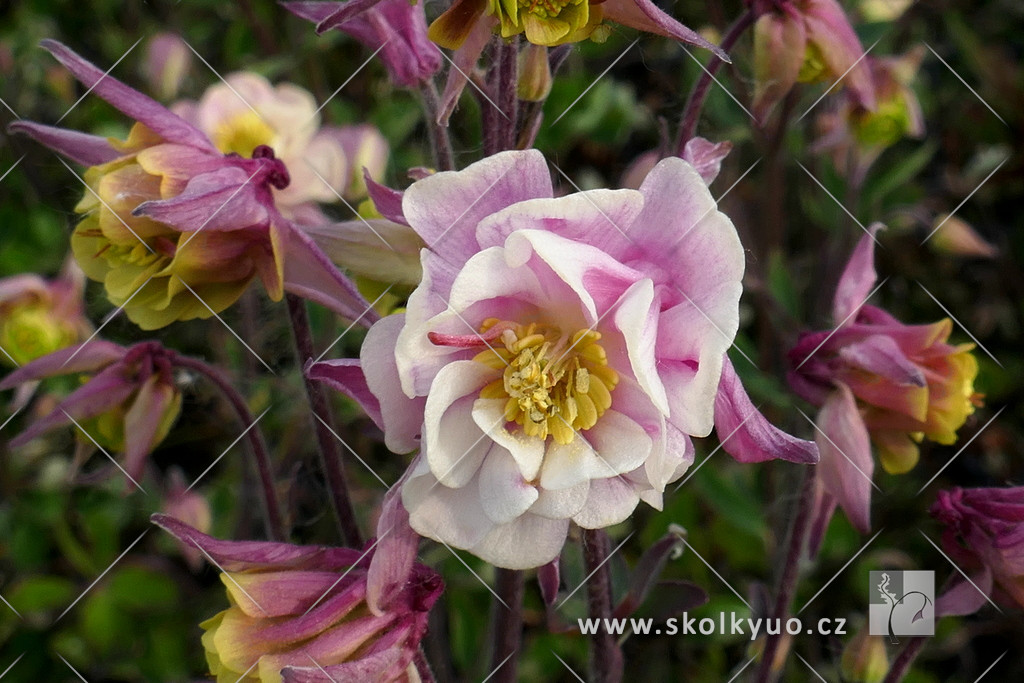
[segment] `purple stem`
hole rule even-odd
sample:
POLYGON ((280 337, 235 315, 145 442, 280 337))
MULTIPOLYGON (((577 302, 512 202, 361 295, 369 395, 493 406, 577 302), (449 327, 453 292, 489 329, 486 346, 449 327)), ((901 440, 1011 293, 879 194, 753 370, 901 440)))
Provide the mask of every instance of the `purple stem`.
POLYGON ((914 661, 925 645, 926 639, 922 637, 909 638, 898 654, 885 678, 883 683, 900 683, 909 671, 914 661))
MULTIPOLYGON (((770 617, 781 623, 786 619, 798 583, 800 561, 812 526, 814 497, 814 471, 810 468, 804 469, 800 495, 795 507, 788 534, 786 555, 783 559, 772 611, 770 617)), ((767 635, 765 645, 755 680, 759 683, 768 683, 773 680, 778 672, 774 669, 773 664, 782 640, 781 635, 767 635)))
POLYGON ((357 548, 362 545, 362 538, 351 501, 345 473, 342 464, 342 456, 328 400, 322 385, 307 378, 302 370, 307 360, 314 357, 311 329, 304 299, 288 294, 286 300, 296 346, 300 370, 302 374, 312 414, 313 424, 317 438, 321 463, 325 473, 337 524, 346 545, 357 548))
POLYGON ((505 604, 495 599, 492 619, 493 647, 491 662, 492 677, 495 683, 515 683, 518 679, 518 660, 517 655, 521 645, 523 615, 522 610, 525 588, 523 572, 509 569, 497 568, 495 590, 505 604))
POLYGON ((262 433, 244 399, 220 370, 198 359, 190 357, 175 355, 173 363, 178 367, 195 371, 201 374, 211 381, 228 400, 246 431, 245 436, 252 452, 261 484, 265 523, 268 537, 274 541, 286 541, 289 534, 284 524, 277 495, 270 456, 262 433))
MULTIPOLYGON (((710 62, 695 84, 687 100, 679 130, 677 142, 677 155, 682 156, 686 143, 694 137, 698 120, 711 85, 713 77, 725 62, 712 54, 710 62)), ((747 28, 753 24, 755 16, 753 9, 747 9, 732 25, 723 39, 720 46, 722 50, 728 52, 735 44, 747 28)))
POLYGON ((437 118, 440 110, 440 100, 435 86, 432 81, 425 81, 420 89, 426 120, 426 124, 434 161, 438 171, 454 170, 453 152, 448 127, 437 122, 437 118))
POLYGON ((517 141, 518 99, 518 67, 519 37, 517 34, 507 41, 500 44, 498 48, 499 59, 498 90, 498 103, 501 110, 505 115, 500 122, 503 127, 504 137, 502 144, 502 150, 514 149, 517 141))
POLYGON ((589 618, 600 621, 596 634, 590 637, 590 663, 588 680, 594 683, 618 683, 622 680, 624 663, 621 650, 613 634, 604 628, 605 620, 611 618, 612 608, 611 584, 608 560, 610 549, 610 540, 603 530, 582 529, 584 559, 589 578, 587 582, 588 604, 589 618))

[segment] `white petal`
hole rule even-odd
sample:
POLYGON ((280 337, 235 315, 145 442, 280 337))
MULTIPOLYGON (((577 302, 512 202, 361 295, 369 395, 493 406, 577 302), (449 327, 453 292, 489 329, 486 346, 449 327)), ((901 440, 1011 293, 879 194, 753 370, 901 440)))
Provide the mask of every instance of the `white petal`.
POLYGON ((537 489, 524 480, 515 461, 510 453, 496 444, 489 452, 480 469, 479 480, 479 494, 483 508, 488 517, 497 524, 508 523, 525 513, 539 497, 537 489))
POLYGON ((610 410, 599 418, 596 426, 585 433, 585 440, 577 433, 571 443, 564 445, 552 441, 548 446, 541 472, 541 486, 546 489, 564 489, 589 479, 603 479, 630 471, 642 465, 651 452, 653 442, 644 429, 630 418, 616 411, 610 410))
POLYGON ((620 523, 630 516, 638 503, 640 498, 632 483, 623 477, 592 481, 587 501, 583 508, 573 518, 573 522, 584 528, 597 529, 620 523))
POLYGON ((544 440, 527 435, 517 428, 513 433, 507 429, 504 414, 505 399, 476 399, 472 415, 480 429, 486 432, 491 439, 510 451, 519 468, 522 478, 531 481, 535 480, 540 470, 544 456, 546 444, 544 440))
POLYGON ((539 496, 528 512, 552 519, 569 519, 579 511, 586 502, 591 482, 587 480, 565 489, 555 490, 539 489, 539 496))
POLYGON ((668 415, 670 411, 666 392, 658 373, 656 354, 656 344, 658 336, 658 313, 654 299, 654 289, 652 280, 645 279, 632 285, 623 295, 614 314, 614 323, 622 333, 625 341, 631 368, 639 384, 663 414, 668 415))
POLYGON ((444 485, 456 488, 465 486, 473 476, 493 442, 475 423, 472 416, 473 404, 480 389, 495 377, 495 370, 475 361, 456 361, 445 366, 437 376, 427 398, 424 417, 424 454, 432 472, 444 485))
POLYGON ((482 508, 478 487, 474 485, 456 489, 441 485, 434 476, 428 473, 415 475, 402 488, 402 501, 410 515, 410 526, 419 534, 455 547, 466 549, 472 548, 491 531, 494 525, 482 508))
POLYGON ((569 520, 552 520, 527 513, 509 524, 497 526, 480 542, 471 549, 474 554, 496 566, 512 569, 527 569, 537 567, 548 563, 558 556, 564 544, 569 524, 569 520))

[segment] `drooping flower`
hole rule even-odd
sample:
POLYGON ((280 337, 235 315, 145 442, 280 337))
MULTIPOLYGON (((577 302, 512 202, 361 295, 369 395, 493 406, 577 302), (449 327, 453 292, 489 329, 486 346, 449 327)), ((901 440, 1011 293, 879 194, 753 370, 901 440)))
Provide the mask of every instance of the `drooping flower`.
POLYGON ((906 137, 919 138, 924 134, 924 122, 919 102, 910 85, 915 77, 923 56, 923 48, 919 47, 902 56, 881 58, 865 57, 876 96, 876 106, 872 109, 865 108, 851 91, 844 91, 836 108, 820 115, 817 124, 822 136, 814 143, 814 149, 830 152, 837 170, 841 173, 852 170, 853 182, 862 182, 869 168, 884 150, 906 137))
MULTIPOLYGON (((775 430, 751 404, 725 354, 737 329, 744 255, 732 222, 718 211, 701 176, 683 159, 667 159, 652 170, 640 190, 597 190, 556 198, 543 156, 532 150, 497 154, 458 172, 437 173, 411 185, 401 202, 402 217, 428 245, 422 253, 423 281, 410 297, 405 314, 390 315, 370 329, 359 359, 315 363, 307 372, 357 399, 384 431, 387 445, 398 454, 420 449, 401 491, 412 527, 421 534, 470 551, 500 567, 523 568, 544 565, 559 554, 571 521, 585 528, 600 528, 626 520, 640 500, 660 509, 666 485, 680 477, 694 458, 691 436, 707 436, 715 425, 727 451, 746 463, 779 457, 800 462, 816 461, 816 447, 775 430)), ((382 200, 377 205, 386 216, 397 207, 382 200)))
POLYGON ((362 166, 369 162, 373 178, 380 179, 388 153, 386 140, 371 126, 347 127, 321 126, 318 105, 311 93, 293 84, 284 83, 273 86, 261 75, 249 71, 227 75, 224 82, 209 87, 198 102, 179 102, 172 107, 172 111, 202 130, 222 153, 250 157, 259 146, 268 146, 288 170, 290 181, 285 188, 271 188, 275 205, 286 217, 310 224, 326 222, 326 218, 317 208, 317 202, 328 203, 337 201, 337 192, 352 201, 366 194, 356 192, 362 185, 362 166), (375 147, 370 154, 363 152, 358 159, 349 156, 348 146, 357 155, 366 144, 375 147))
POLYGON ((600 2, 589 0, 564 0, 501 2, 497 0, 454 0, 451 6, 430 25, 429 36, 434 42, 447 49, 458 49, 473 30, 476 22, 483 22, 495 28, 504 39, 523 33, 530 43, 548 47, 592 38, 604 19, 629 27, 667 37, 708 49, 727 61, 725 53, 698 34, 672 18, 649 0, 607 0, 600 2))
POLYGON ((403 557, 393 556, 384 543, 360 550, 270 542, 217 540, 165 515, 154 515, 151 520, 184 543, 200 549, 222 570, 221 579, 227 589, 230 607, 201 624, 205 632, 202 638, 210 671, 219 683, 299 683, 328 680, 341 682, 376 681, 383 683, 419 681, 412 661, 426 628, 428 612, 444 588, 440 575, 419 563, 405 566, 403 557), (402 581, 382 586, 373 566, 400 564, 403 572, 402 581))
POLYGON ((905 325, 883 310, 864 303, 875 284, 874 254, 875 234, 881 226, 877 224, 859 242, 840 279, 834 299, 832 313, 836 329, 802 334, 789 355, 793 368, 789 374, 790 385, 801 397, 822 408, 818 416, 818 444, 823 456, 817 472, 827 492, 822 508, 838 502, 856 528, 864 532, 869 531, 871 478, 873 472, 872 445, 886 472, 907 473, 919 458, 918 443, 925 438, 947 446, 955 442, 957 431, 974 411, 977 398, 972 385, 979 369, 970 344, 949 345, 952 323, 948 318, 929 325, 905 325))
POLYGON ((755 90, 753 108, 754 116, 761 122, 774 105, 784 97, 797 82, 808 83, 827 81, 831 84, 839 80, 863 108, 874 110, 875 96, 869 68, 863 58, 864 50, 845 13, 836 0, 783 0, 770 3, 770 8, 758 17, 754 30, 755 90))
POLYGON ((960 569, 969 575, 969 579, 958 574, 948 589, 936 602, 936 615, 967 615, 980 608, 989 596, 1003 604, 1024 608, 1024 487, 996 488, 952 489, 939 492, 936 503, 931 508, 931 515, 945 526, 942 538, 943 547, 960 569))
POLYGON ((30 361, 81 341, 91 332, 91 325, 85 316, 83 303, 84 275, 70 258, 58 276, 49 282, 36 274, 22 274, 0 279, 0 365, 22 365, 30 361))
POLYGON ((106 449, 124 454, 123 469, 133 481, 141 477, 147 456, 167 435, 180 413, 182 397, 175 384, 172 369, 172 353, 156 342, 145 342, 126 348, 110 342, 94 340, 81 345, 67 348, 37 359, 17 369, 0 382, 0 391, 13 388, 23 383, 62 375, 83 374, 91 375, 80 387, 58 402, 50 414, 38 420, 10 442, 12 447, 18 447, 45 433, 58 428, 75 425, 88 433, 87 439, 106 449))
POLYGON ((399 86, 416 87, 433 76, 441 67, 442 59, 439 50, 428 40, 426 21, 422 1, 398 0, 350 0, 346 2, 283 2, 283 6, 294 14, 317 24, 317 34, 336 29, 351 35, 371 50, 378 51, 393 81, 399 86))
POLYGON ((146 96, 117 81, 57 42, 44 40, 43 46, 94 93, 137 121, 124 142, 27 122, 14 122, 9 129, 25 133, 88 168, 83 178, 89 188, 75 211, 83 215, 72 238, 73 253, 88 277, 103 282, 109 298, 143 329, 156 329, 177 320, 209 317, 231 305, 255 277, 261 279, 271 299, 280 299, 286 290, 317 301, 352 319, 359 319, 368 306, 352 285, 329 261, 310 239, 281 215, 274 202, 273 189, 283 190, 290 184, 290 171, 269 146, 257 145, 248 157, 222 153, 203 132, 146 96))

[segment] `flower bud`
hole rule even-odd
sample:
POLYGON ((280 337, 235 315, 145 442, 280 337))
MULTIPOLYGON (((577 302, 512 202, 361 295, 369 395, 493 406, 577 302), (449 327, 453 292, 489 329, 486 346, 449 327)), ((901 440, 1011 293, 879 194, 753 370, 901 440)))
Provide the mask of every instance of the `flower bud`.
POLYGON ((855 636, 844 648, 841 659, 842 680, 852 683, 882 683, 889 669, 889 664, 884 637, 869 635, 867 628, 861 628, 855 636))
POLYGON ((192 52, 181 37, 172 33, 160 33, 152 38, 149 42, 143 68, 144 75, 149 82, 151 91, 161 100, 169 100, 177 96, 192 61, 192 52))

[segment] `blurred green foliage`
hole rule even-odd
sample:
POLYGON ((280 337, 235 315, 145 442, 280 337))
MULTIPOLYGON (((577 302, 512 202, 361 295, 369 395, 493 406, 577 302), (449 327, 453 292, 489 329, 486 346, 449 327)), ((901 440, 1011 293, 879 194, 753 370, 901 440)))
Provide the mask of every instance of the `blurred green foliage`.
MULTIPOLYGON (((962 429, 963 443, 1001 406, 1010 407, 918 497, 915 490, 961 447, 927 446, 918 469, 906 477, 879 476, 874 517, 882 534, 847 567, 865 541, 838 515, 795 601, 799 607, 832 580, 802 616, 861 618, 866 610, 867 571, 884 567, 933 568, 941 579, 953 570, 921 535, 938 535, 925 512, 938 487, 1024 483, 1020 444, 1024 442, 1023 263, 1024 160, 1017 150, 1024 127, 1024 67, 1021 51, 1024 11, 1016 0, 941 0, 916 4, 895 23, 863 25, 861 39, 879 55, 900 53, 924 41, 977 91, 976 97, 930 52, 914 87, 926 116, 926 138, 902 141, 884 153, 857 190, 827 158, 810 152, 816 114, 832 106, 828 97, 787 130, 776 155, 770 127, 755 129, 743 109, 750 96, 750 40, 741 42, 710 95, 698 133, 736 145, 713 189, 750 250, 740 347, 759 367, 733 356, 756 403, 789 430, 812 434, 784 382, 784 354, 801 328, 823 328, 838 271, 861 231, 832 197, 839 198, 860 223, 887 222, 878 267, 889 279, 878 300, 906 322, 930 322, 946 315, 916 282, 935 293, 962 325, 954 339, 982 341, 980 388, 988 404, 962 429), (959 207, 958 214, 1000 250, 993 261, 957 257, 921 244, 936 215, 959 207)), ((205 673, 197 623, 222 608, 225 598, 214 570, 193 571, 146 518, 160 508, 160 478, 174 465, 195 479, 227 448, 240 430, 211 388, 184 376, 189 386, 183 417, 153 458, 159 472, 144 493, 126 492, 116 472, 103 483, 69 486, 75 442, 66 435, 12 454, 4 442, 26 419, 20 414, 0 432, 0 596, 0 672, 16 660, 5 681, 77 681, 71 667, 92 683, 107 681, 188 681, 205 673)), ((373 122, 392 143, 389 182, 405 187, 407 167, 430 165, 417 96, 392 87, 376 61, 355 73, 368 55, 358 44, 336 33, 321 36, 274 4, 215 0, 65 3, 36 0, 0 5, 0 124, 21 118, 61 124, 108 135, 125 133, 125 118, 85 92, 36 45, 43 38, 62 40, 133 86, 147 87, 140 72, 146 41, 160 31, 178 31, 210 65, 193 61, 181 96, 195 98, 221 74, 245 68, 303 85, 323 103, 349 76, 353 79, 321 112, 329 123, 373 122)), ((637 529, 613 560, 617 589, 624 590, 627 568, 674 523, 688 529, 689 550, 668 563, 664 578, 694 581, 711 596, 694 616, 751 612, 732 590, 752 604, 772 582, 799 473, 787 464, 738 467, 710 439, 696 445, 698 470, 657 510, 639 509, 632 524, 611 530, 616 545, 637 529)), ((537 144, 579 187, 615 186, 633 158, 662 144, 660 129, 672 130, 700 66, 674 42, 644 35, 595 85, 594 81, 631 43, 635 34, 617 27, 608 43, 576 46, 555 82, 537 144)), ((254 291, 224 319, 269 362, 273 375, 217 324, 185 323, 155 335, 172 347, 207 358, 237 375, 255 411, 271 408, 262 426, 271 437, 298 542, 330 542, 334 538, 282 311, 254 291)), ((0 182, 0 276, 29 271, 53 274, 63 259, 81 185, 51 153, 28 141, 0 133, 0 175, 17 164, 0 182)), ((467 554, 429 545, 421 558, 440 569, 447 583, 437 633, 450 659, 437 667, 442 679, 481 680, 489 673, 489 629, 493 570, 467 554)), ((631 680, 725 681, 753 654, 745 637, 628 637, 624 643, 631 680)), ((912 681, 973 680, 1002 652, 1024 642, 1020 618, 987 610, 982 617, 943 621, 912 681)), ((529 582, 521 680, 570 681, 586 668, 586 640, 580 635, 549 633, 539 591, 529 582)), ((255 538, 262 534, 242 447, 236 445, 202 481, 220 537, 255 538)), ((389 484, 397 479, 406 463, 379 447, 373 427, 350 402, 336 400, 346 437, 389 484)), ((479 105, 466 93, 451 127, 460 166, 480 156, 479 105)), ((792 647, 829 680, 837 680, 843 637, 798 637, 792 647)), ((691 25, 722 30, 740 3, 683 3, 672 11, 691 25)), ((349 467, 364 528, 371 528, 382 488, 357 462, 349 467)), ((564 598, 585 576, 578 549, 570 544, 563 559, 564 598)), ((326 348, 342 330, 330 316, 314 310, 319 348, 326 348)), ((104 328, 104 336, 124 343, 140 339, 140 333, 119 316, 104 328)), ((586 612, 582 590, 556 611, 566 625, 586 612)), ((812 106, 826 86, 811 86, 794 96, 795 115, 812 106)), ((333 356, 355 356, 361 336, 352 331, 332 349, 333 356)), ((112 310, 94 285, 87 303, 96 322, 112 310)), ((1002 663, 1002 680, 1024 678, 1024 660, 1013 656, 1002 663)), ((811 679, 792 657, 784 680, 811 679)), ((81 471, 87 478, 108 464, 96 454, 81 471)), ((645 610, 665 599, 656 590, 645 610)))

